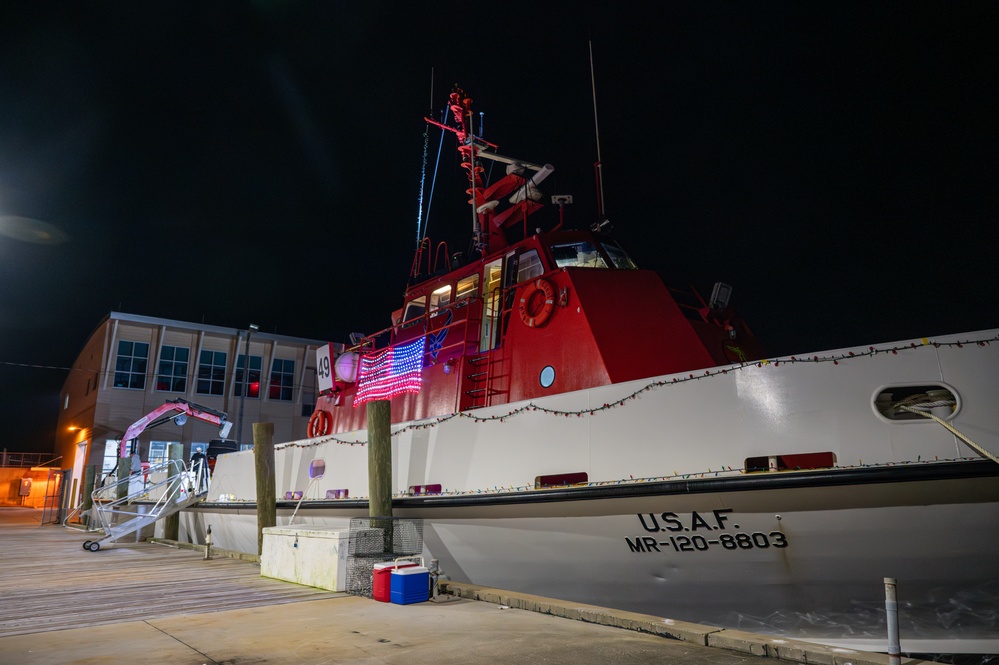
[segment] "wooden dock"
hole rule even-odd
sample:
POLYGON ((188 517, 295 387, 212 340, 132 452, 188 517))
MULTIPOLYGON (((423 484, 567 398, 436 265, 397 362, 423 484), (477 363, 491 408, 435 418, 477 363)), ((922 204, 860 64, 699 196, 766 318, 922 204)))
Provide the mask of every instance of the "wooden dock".
POLYGON ((203 553, 151 543, 102 544, 100 552, 84 551, 82 542, 102 536, 103 531, 89 534, 57 525, 41 525, 41 510, 0 507, 0 637, 101 625, 186 614, 197 614, 337 597, 345 595, 262 577, 259 564, 228 558, 204 559, 203 553))

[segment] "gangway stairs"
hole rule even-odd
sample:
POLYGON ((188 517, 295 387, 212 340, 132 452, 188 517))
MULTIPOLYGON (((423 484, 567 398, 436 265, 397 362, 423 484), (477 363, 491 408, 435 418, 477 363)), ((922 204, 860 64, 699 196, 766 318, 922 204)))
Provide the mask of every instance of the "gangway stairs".
POLYGON ((99 523, 106 535, 98 539, 85 541, 82 546, 86 550, 96 553, 101 547, 101 543, 109 540, 113 542, 197 503, 203 499, 208 489, 207 464, 198 464, 188 468, 182 460, 170 460, 150 467, 142 473, 134 474, 94 490, 92 495, 94 523, 99 523))

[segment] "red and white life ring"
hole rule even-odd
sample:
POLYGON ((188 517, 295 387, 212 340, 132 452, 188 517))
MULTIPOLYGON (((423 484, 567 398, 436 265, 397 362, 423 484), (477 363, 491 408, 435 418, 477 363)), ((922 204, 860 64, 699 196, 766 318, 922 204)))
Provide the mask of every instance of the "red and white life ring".
POLYGON ((312 415, 308 423, 308 436, 311 438, 322 436, 329 434, 332 424, 331 416, 329 412, 318 408, 312 415))
POLYGON ((548 281, 542 278, 538 278, 524 288, 519 304, 519 314, 523 323, 529 327, 536 328, 542 327, 547 323, 553 312, 555 303, 554 298, 554 289, 548 281))

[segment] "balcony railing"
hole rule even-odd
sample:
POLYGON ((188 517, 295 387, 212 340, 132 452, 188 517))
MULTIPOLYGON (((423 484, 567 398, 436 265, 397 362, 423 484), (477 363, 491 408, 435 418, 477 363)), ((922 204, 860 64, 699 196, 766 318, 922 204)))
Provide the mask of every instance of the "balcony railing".
POLYGON ((39 467, 52 465, 52 468, 60 468, 54 464, 61 459, 61 456, 57 457, 50 453, 14 452, 5 452, 0 452, 0 467, 15 468, 22 468, 39 467))

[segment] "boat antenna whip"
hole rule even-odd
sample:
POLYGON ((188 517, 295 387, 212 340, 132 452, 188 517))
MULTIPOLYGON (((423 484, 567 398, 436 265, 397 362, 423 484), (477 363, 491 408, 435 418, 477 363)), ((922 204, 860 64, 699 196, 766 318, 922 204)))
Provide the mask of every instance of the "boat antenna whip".
MULTIPOLYGON (((428 153, 429 125, 427 125, 423 134, 423 148, 418 203, 418 215, 416 229, 416 246, 419 248, 423 234, 423 212, 424 190, 426 177, 427 157, 428 153)), ((432 67, 431 72, 430 109, 433 109, 434 70, 432 67)))
POLYGON ((589 55, 591 75, 591 87, 593 102, 594 122, 596 139, 597 161, 594 166, 595 170, 597 189, 598 225, 603 226, 606 219, 604 193, 602 174, 602 165, 597 108, 592 40, 589 41, 589 55))

